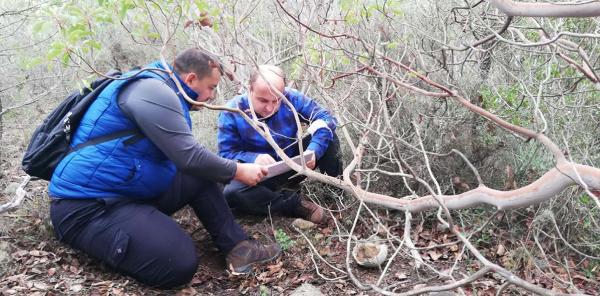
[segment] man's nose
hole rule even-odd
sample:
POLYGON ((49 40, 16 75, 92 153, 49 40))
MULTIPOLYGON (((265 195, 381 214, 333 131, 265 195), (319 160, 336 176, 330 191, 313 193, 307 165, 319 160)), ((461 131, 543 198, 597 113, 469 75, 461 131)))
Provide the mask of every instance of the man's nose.
POLYGON ((216 95, 215 91, 213 90, 214 91, 210 91, 210 92, 207 99, 209 101, 211 101, 215 99, 216 95))

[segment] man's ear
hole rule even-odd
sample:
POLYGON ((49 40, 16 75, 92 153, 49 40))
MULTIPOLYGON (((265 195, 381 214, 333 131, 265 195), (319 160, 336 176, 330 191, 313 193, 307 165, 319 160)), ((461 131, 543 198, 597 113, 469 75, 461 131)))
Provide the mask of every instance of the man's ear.
POLYGON ((198 76, 193 72, 191 72, 186 74, 185 73, 183 81, 188 85, 192 84, 190 83, 198 76))

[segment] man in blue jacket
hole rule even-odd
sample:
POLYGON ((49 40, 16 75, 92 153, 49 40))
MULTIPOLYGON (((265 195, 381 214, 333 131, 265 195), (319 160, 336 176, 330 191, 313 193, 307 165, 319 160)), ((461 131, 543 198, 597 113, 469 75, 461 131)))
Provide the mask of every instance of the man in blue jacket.
MULTIPOLYGON (((323 172, 332 176, 341 176, 342 167, 339 155, 339 141, 335 135, 336 120, 327 110, 318 105, 315 101, 296 90, 285 87, 286 81, 284 73, 280 68, 272 65, 263 65, 251 74, 249 84, 249 93, 234 98, 227 103, 227 107, 238 108, 252 118, 252 108, 258 119, 268 127, 276 143, 291 158, 299 154, 297 127, 293 112, 289 105, 282 102, 281 94, 292 104, 302 123, 309 125, 306 131, 309 135, 303 142, 305 152, 314 152, 314 157, 305 164, 311 169, 317 167, 323 172)), ((240 211, 252 214, 266 214, 270 212, 287 216, 303 218, 318 224, 326 223, 328 217, 322 208, 307 199, 295 190, 284 189, 297 187, 304 177, 292 177, 297 173, 292 171, 263 181, 256 186, 248 186, 235 180, 225 187, 224 194, 230 207, 240 211)), ((253 163, 261 165, 268 165, 280 160, 268 142, 245 121, 240 114, 225 111, 219 115, 218 146, 220 156, 242 163, 253 163)))
MULTIPOLYGON (((219 157, 197 142, 191 132, 190 105, 172 79, 163 72, 146 70, 138 74, 133 71, 124 75, 127 79, 113 81, 101 93, 85 114, 72 139, 71 147, 99 137, 126 130, 139 130, 139 136, 125 136, 79 149, 67 155, 54 171, 49 187, 51 199, 51 219, 58 239, 99 259, 111 267, 151 286, 169 288, 189 282, 195 273, 198 263, 194 242, 188 234, 169 216, 185 206, 190 205, 221 251, 225 254, 228 267, 233 273, 246 273, 254 263, 263 262, 273 259, 281 253, 277 244, 262 245, 250 239, 236 222, 223 196, 221 182, 237 181, 250 186, 256 185, 267 172, 262 165, 238 163, 219 157)), ((172 68, 184 92, 194 100, 203 102, 211 99, 222 75, 221 65, 214 59, 197 49, 189 49, 176 56, 172 68)), ((159 61, 146 66, 153 69, 164 69, 159 61)))

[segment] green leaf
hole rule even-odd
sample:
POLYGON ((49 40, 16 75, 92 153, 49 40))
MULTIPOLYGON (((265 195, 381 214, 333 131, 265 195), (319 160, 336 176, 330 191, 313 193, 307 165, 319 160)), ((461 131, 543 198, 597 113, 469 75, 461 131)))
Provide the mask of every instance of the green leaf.
POLYGON ((390 42, 386 44, 386 47, 389 49, 396 49, 399 45, 399 43, 397 42, 390 42))
POLYGON ((83 42, 83 45, 88 47, 91 48, 95 49, 100 50, 102 46, 101 45, 98 41, 94 40, 92 40, 88 39, 83 42))
POLYGON ((51 47, 47 55, 47 58, 50 60, 55 58, 61 54, 65 50, 66 46, 63 42, 57 41, 55 41, 51 46, 51 47))
POLYGON ((78 6, 74 5, 69 5, 65 7, 68 13, 68 15, 76 17, 80 19, 84 17, 84 13, 82 9, 78 6))
POLYGON ((34 34, 38 34, 44 31, 47 27, 47 22, 45 21, 41 21, 36 23, 35 24, 32 29, 32 31, 34 34))
POLYGON ((130 0, 120 0, 119 11, 119 15, 120 19, 124 19, 128 12, 130 10, 136 7, 134 2, 130 0))
POLYGON ((343 65, 349 65, 351 64, 351 60, 347 57, 345 56, 341 56, 339 59, 340 63, 343 65))
POLYGON ((81 83, 82 87, 80 88, 90 88, 91 90, 91 84, 89 80, 85 79, 81 79, 81 83))
POLYGON ((591 199, 589 195, 585 194, 582 194, 579 199, 580 199, 581 202, 585 205, 587 205, 591 203, 591 199))
POLYGON ((75 29, 75 30, 70 31, 67 36, 68 41, 74 43, 83 39, 88 36, 92 35, 91 31, 79 29, 75 29))
POLYGON ((85 24, 81 23, 77 23, 69 27, 64 31, 65 37, 70 43, 76 43, 88 36, 92 35, 92 33, 85 24))
POLYGON ((208 10, 209 10, 210 7, 206 1, 200 0, 195 0, 194 3, 200 12, 204 12, 208 10))
POLYGON ((61 58, 61 61, 64 66, 67 66, 70 58, 70 56, 68 52, 65 52, 61 58))
POLYGON ((346 12, 350 10, 357 5, 356 0, 340 0, 339 2, 341 10, 346 12))
POLYGON ((158 33, 154 32, 150 32, 147 34, 148 38, 159 40, 161 37, 162 36, 158 33))
POLYGON ((101 23, 114 23, 112 12, 107 9, 103 7, 99 7, 92 12, 91 15, 93 15, 94 21, 101 23))

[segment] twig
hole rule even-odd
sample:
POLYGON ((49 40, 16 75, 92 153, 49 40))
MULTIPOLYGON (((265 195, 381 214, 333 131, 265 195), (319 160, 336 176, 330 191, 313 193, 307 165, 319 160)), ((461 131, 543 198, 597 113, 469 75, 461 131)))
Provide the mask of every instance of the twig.
POLYGON ((410 252, 415 261, 415 269, 420 269, 421 265, 424 263, 422 258, 421 256, 415 247, 410 237, 411 229, 411 223, 412 215, 409 211, 405 211, 405 217, 404 236, 404 240, 406 244, 406 245, 410 250, 410 252))
POLYGON ((43 98, 48 94, 52 92, 58 85, 59 84, 55 84, 53 87, 46 91, 40 94, 34 98, 28 101, 18 105, 6 108, 0 112, 0 117, 6 113, 12 110, 13 110, 29 105, 38 101, 43 98))
POLYGON ((21 182, 19 186, 16 190, 14 198, 9 202, 4 204, 0 205, 0 213, 2 213, 10 211, 15 209, 20 206, 27 193, 25 190, 25 186, 27 185, 31 178, 32 177, 28 175, 23 177, 23 181, 21 182))

